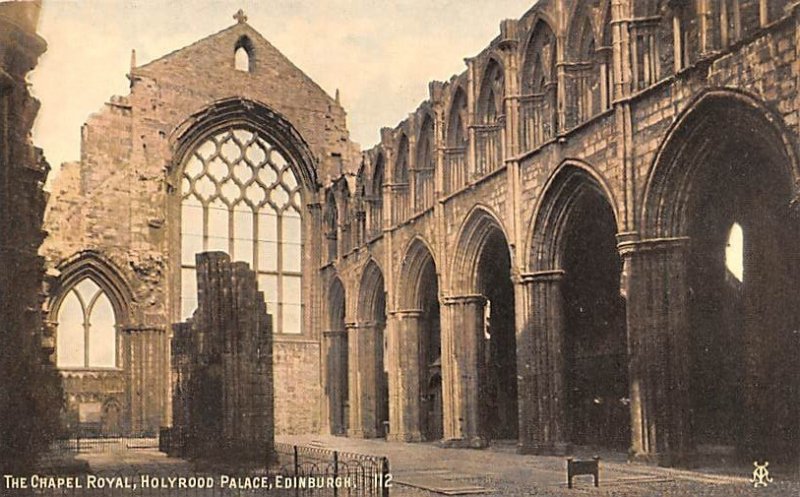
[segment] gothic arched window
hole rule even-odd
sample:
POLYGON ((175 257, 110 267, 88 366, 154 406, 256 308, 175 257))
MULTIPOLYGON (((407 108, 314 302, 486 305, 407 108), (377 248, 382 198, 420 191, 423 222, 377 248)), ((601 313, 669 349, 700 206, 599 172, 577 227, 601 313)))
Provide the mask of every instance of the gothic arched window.
POLYGON ((237 42, 234 48, 234 68, 239 71, 246 72, 252 72, 252 62, 253 50, 252 43, 248 37, 242 36, 237 42))
POLYGON ((91 279, 87 277, 81 280, 68 291, 58 309, 57 326, 56 362, 59 368, 114 368, 117 364, 117 321, 114 309, 106 293, 91 279))
POLYGON ((242 128, 235 128, 213 134, 193 150, 185 164, 182 185, 181 224, 181 317, 189 318, 197 306, 195 254, 205 251, 221 251, 229 253, 234 260, 247 262, 257 274, 259 289, 264 293, 269 312, 273 315, 275 331, 281 333, 302 333, 301 267, 302 249, 300 186, 292 168, 281 151, 255 132, 242 128))

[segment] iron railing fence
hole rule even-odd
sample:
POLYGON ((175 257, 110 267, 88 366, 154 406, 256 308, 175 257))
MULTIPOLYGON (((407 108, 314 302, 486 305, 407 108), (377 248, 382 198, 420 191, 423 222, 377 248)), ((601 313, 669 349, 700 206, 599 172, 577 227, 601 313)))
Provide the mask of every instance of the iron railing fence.
POLYGON ((276 443, 275 450, 280 473, 292 483, 305 484, 305 488, 295 487, 295 496, 371 497, 388 497, 391 484, 389 461, 387 457, 361 454, 316 447, 276 443), (309 484, 314 485, 309 489, 309 484))

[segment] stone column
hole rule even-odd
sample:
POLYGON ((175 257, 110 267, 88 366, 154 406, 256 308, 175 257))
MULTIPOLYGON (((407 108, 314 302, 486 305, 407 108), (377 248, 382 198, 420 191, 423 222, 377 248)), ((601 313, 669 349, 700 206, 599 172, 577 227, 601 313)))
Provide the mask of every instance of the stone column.
POLYGON ((389 403, 390 407, 388 440, 393 441, 418 442, 422 440, 420 425, 420 323, 423 312, 417 308, 408 310, 399 310, 391 313, 387 327, 389 358, 389 403))
POLYGON ((325 396, 327 401, 325 407, 327 415, 323 423, 329 433, 334 434, 340 433, 346 426, 346 421, 340 406, 345 406, 348 399, 345 389, 347 372, 341 359, 347 351, 347 330, 329 330, 323 332, 324 346, 324 360, 326 376, 325 381, 325 396))
POLYGON ((631 414, 631 453, 634 458, 666 465, 681 463, 690 449, 690 429, 688 319, 688 289, 686 269, 687 238, 674 238, 621 243, 620 248, 624 263, 621 286, 623 294, 627 301, 627 313, 631 414))
POLYGON ((379 389, 382 371, 379 359, 379 347, 383 346, 378 337, 378 325, 374 322, 348 324, 348 331, 349 404, 350 408, 349 414, 350 418, 348 436, 363 438, 374 438, 378 436, 379 389))
POLYGON ((567 422, 564 365, 564 338, 563 299, 561 293, 561 283, 564 271, 555 270, 523 274, 517 286, 519 309, 517 320, 517 359, 519 422, 519 451, 523 453, 554 454, 564 454, 567 448, 567 422))
POLYGON ((484 447, 489 443, 484 424, 485 399, 483 395, 486 375, 484 324, 484 310, 487 300, 481 295, 450 296, 443 300, 443 310, 446 315, 442 326, 442 370, 444 425, 444 443, 450 446, 484 447))

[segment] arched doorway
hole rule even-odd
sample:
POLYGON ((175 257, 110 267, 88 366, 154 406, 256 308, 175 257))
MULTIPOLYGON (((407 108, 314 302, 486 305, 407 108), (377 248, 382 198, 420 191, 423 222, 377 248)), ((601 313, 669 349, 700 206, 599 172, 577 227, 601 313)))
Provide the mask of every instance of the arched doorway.
POLYGON ((563 451, 567 445, 590 446, 624 450, 630 445, 630 412, 625 301, 622 297, 620 283, 622 261, 617 248, 617 225, 615 211, 608 188, 589 166, 581 163, 565 163, 553 175, 545 188, 534 223, 530 281, 533 354, 534 398, 526 403, 538 418, 534 420, 548 429, 535 428, 528 444, 563 451), (546 409, 537 409, 535 402, 545 403, 546 409))
POLYGON ((441 330, 438 280, 435 265, 432 257, 428 257, 421 271, 418 289, 420 300, 421 317, 419 366, 421 375, 421 403, 420 407, 421 431, 424 440, 429 441, 441 440, 443 436, 443 414, 441 372, 441 330))
POLYGON ((516 439, 518 430, 517 409, 517 351, 516 328, 514 313, 514 286, 511 280, 511 257, 505 237, 493 219, 485 232, 477 262, 477 291, 486 298, 484 339, 485 347, 483 360, 486 379, 484 383, 483 402, 485 409, 481 420, 484 426, 481 430, 491 439, 516 439))
POLYGON ((349 423, 348 401, 349 397, 348 378, 348 359, 347 332, 345 326, 345 290, 339 278, 335 278, 330 286, 328 294, 328 328, 325 332, 326 352, 326 391, 328 403, 330 433, 336 435, 346 435, 349 423))
POLYGON ((590 189, 580 195, 571 210, 563 234, 563 266, 564 273, 562 287, 565 335, 564 339, 566 402, 568 414, 568 439, 572 444, 609 447, 626 450, 630 439, 629 429, 628 384, 625 316, 625 306, 620 293, 620 276, 622 264, 616 245, 616 226, 614 214, 608 202, 598 190, 590 189))
POLYGON ((397 307, 392 313, 392 319, 389 331, 388 350, 390 354, 389 383, 390 405, 390 440, 417 441, 439 441, 443 435, 443 399, 441 383, 434 380, 437 375, 441 377, 442 348, 438 276, 434 259, 427 243, 420 238, 416 238, 410 242, 402 261, 397 279, 397 307))
POLYGON ((364 437, 385 436, 389 418, 388 372, 386 365, 386 306, 383 274, 375 261, 370 261, 365 268, 361 279, 358 317, 356 353, 358 368, 357 374, 361 408, 359 423, 363 426, 364 437))
POLYGON ((800 309, 795 284, 798 274, 798 231, 794 206, 795 162, 776 121, 759 103, 745 95, 719 91, 706 94, 684 115, 662 149, 650 179, 644 221, 650 237, 685 237, 685 332, 686 362, 688 447, 701 455, 711 453, 777 462, 797 458, 800 439, 798 366, 800 309))

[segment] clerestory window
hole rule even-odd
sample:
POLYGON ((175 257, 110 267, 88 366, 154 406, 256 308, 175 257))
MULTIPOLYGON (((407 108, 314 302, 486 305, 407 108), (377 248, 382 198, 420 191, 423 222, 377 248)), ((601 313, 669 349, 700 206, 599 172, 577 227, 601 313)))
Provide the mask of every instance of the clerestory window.
POLYGON ((205 251, 224 251, 234 260, 247 262, 257 274, 259 289, 264 293, 269 313, 273 315, 275 333, 298 334, 302 332, 302 305, 301 262, 302 247, 300 186, 290 164, 280 150, 255 132, 240 127, 214 134, 196 147, 185 164, 182 185, 181 228, 181 317, 189 318, 197 306, 197 291, 195 254, 205 251))

